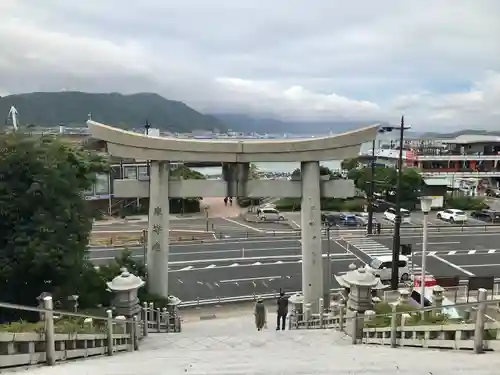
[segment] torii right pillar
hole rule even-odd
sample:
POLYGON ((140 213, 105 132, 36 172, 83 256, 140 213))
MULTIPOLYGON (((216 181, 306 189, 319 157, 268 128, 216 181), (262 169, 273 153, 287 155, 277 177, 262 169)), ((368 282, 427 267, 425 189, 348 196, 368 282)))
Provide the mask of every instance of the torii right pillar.
POLYGON ((310 303, 313 311, 318 311, 319 299, 323 297, 323 285, 322 242, 321 233, 322 229, 321 220, 321 211, 320 166, 318 161, 301 162, 301 173, 302 199, 301 203, 302 267, 302 287, 304 299, 304 303, 310 303))

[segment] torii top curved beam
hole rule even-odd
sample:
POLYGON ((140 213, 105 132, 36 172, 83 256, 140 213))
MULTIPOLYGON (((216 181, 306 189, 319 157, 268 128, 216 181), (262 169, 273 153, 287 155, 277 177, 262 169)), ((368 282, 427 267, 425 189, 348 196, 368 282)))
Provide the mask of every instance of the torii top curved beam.
POLYGON ((303 139, 243 140, 200 140, 151 136, 120 129, 89 120, 87 124, 92 137, 107 142, 109 153, 114 156, 139 160, 161 160, 195 162, 195 161, 216 162, 295 162, 341 160, 359 156, 360 147, 363 143, 371 141, 376 137, 379 125, 377 124, 332 136, 303 139))

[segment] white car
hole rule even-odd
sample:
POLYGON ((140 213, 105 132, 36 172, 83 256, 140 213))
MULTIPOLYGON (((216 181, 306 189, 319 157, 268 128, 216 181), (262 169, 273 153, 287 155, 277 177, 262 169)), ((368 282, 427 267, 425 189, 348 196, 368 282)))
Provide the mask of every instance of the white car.
POLYGON ((464 211, 457 209, 444 209, 446 210, 439 211, 437 214, 437 218, 445 221, 449 221, 451 223, 459 222, 464 223, 468 220, 467 215, 464 211))
MULTIPOLYGON (((411 224, 411 216, 409 211, 405 209, 400 209, 401 215, 401 223, 404 224, 411 224)), ((394 208, 390 208, 385 211, 383 215, 386 220, 393 222, 395 222, 396 215, 396 211, 394 208)))
MULTIPOLYGON (((392 272, 392 256, 388 255, 373 258, 371 262, 366 268, 382 281, 386 281, 391 280, 392 272)), ((410 278, 410 270, 408 266, 408 257, 400 255, 399 258, 398 274, 402 282, 403 281, 408 281, 410 278)))
POLYGON ((270 204, 265 204, 257 208, 257 214, 259 214, 262 210, 267 209, 276 209, 276 205, 269 203, 270 204))
POLYGON ((285 217, 281 215, 279 211, 274 208, 263 208, 258 212, 258 216, 260 220, 265 221, 283 221, 285 217))

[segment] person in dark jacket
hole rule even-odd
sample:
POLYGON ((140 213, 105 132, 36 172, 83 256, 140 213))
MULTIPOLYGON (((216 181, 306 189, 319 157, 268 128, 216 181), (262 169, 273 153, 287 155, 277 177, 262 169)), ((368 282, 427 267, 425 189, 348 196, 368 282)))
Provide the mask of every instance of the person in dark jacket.
POLYGON ((276 329, 277 331, 281 330, 285 330, 286 323, 286 319, 288 312, 288 297, 284 295, 286 294, 284 292, 280 292, 280 296, 277 301, 277 325, 276 329), (281 323, 281 329, 280 327, 280 322, 281 323))

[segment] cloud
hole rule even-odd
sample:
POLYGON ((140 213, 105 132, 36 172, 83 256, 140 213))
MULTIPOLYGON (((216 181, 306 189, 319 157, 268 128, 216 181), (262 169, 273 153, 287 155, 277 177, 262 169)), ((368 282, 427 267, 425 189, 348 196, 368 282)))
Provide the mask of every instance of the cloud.
POLYGON ((103 92, 120 91, 125 93, 143 91, 157 92, 171 99, 181 100, 203 111, 264 113, 283 118, 311 119, 396 120, 403 111, 416 128, 424 130, 440 125, 449 128, 497 126, 500 119, 497 107, 500 99, 500 2, 493 0, 474 2, 467 0, 424 0, 408 2, 356 0, 349 1, 255 0, 251 2, 224 0, 145 0, 125 4, 119 0, 71 2, 63 0, 1 0, 0 8, 0 92, 58 91, 62 89, 103 92))

